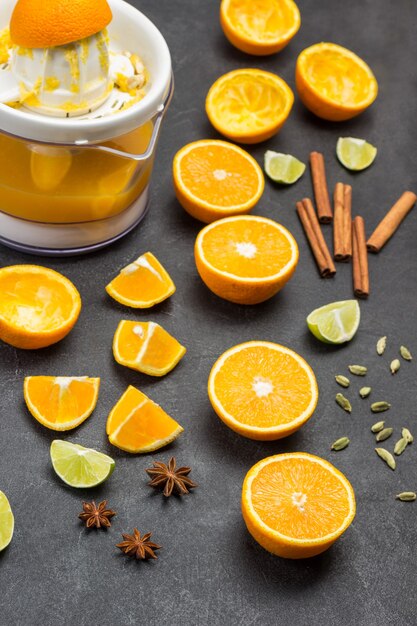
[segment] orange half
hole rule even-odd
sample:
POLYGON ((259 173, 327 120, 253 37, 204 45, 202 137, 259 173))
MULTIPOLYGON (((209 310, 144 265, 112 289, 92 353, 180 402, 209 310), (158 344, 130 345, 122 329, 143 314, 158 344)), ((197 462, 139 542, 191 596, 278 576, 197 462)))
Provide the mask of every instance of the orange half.
POLYGON ((129 386, 112 410, 108 416, 106 429, 110 443, 123 450, 132 453, 145 453, 156 450, 172 442, 185 430, 159 406, 144 394, 133 386, 129 386))
POLYGON ((210 121, 217 131, 234 141, 242 143, 252 144, 264 141, 277 133, 284 124, 290 113, 294 99, 293 92, 284 80, 275 74, 263 70, 246 68, 232 71, 220 77, 211 87, 206 98, 206 111, 210 121))
POLYGON ((225 35, 232 45, 244 52, 255 55, 268 55, 278 52, 286 46, 298 31, 300 27, 300 13, 296 4, 291 0, 222 0, 220 10, 220 21, 225 35))
POLYGON ((107 293, 118 302, 126 306, 134 308, 149 308, 171 296, 175 291, 175 285, 167 272, 152 253, 147 252, 121 270, 118 276, 111 281, 106 287, 107 293))
POLYGON ((24 379, 24 396, 27 407, 34 418, 46 427, 56 431, 64 431, 72 429, 78 426, 90 416, 97 404, 100 382, 100 378, 57 376, 29 376, 24 379))
POLYGON ((375 77, 368 65, 354 53, 344 47, 331 43, 320 43, 309 47, 302 51, 297 60, 296 67, 296 87, 300 97, 306 107, 319 117, 332 121, 341 121, 349 119, 358 115, 371 105, 377 97, 378 85, 375 77))
POLYGON ((316 407, 318 399, 318 389, 314 372, 304 359, 293 351, 281 345, 264 341, 250 341, 233 347, 225 352, 215 363, 210 373, 208 383, 208 393, 213 408, 222 421, 234 431, 246 437, 257 440, 275 440, 288 436, 300 428, 312 415, 316 407))
POLYGON ((327 461, 311 454, 298 452, 272 456, 262 460, 251 468, 245 478, 242 490, 242 513, 249 532, 260 545, 270 552, 283 557, 296 559, 314 556, 328 549, 345 531, 354 519, 356 508, 354 491, 350 483, 344 475, 327 461))

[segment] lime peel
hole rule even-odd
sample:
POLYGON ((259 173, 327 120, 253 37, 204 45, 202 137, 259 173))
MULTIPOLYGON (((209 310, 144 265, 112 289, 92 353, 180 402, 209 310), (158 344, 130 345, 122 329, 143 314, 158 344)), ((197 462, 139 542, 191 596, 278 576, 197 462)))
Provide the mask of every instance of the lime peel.
POLYGON ((97 486, 106 480, 113 472, 115 465, 114 459, 102 453, 90 448, 86 448, 78 444, 74 444, 63 440, 55 440, 51 443, 50 454, 53 467, 58 476, 68 485, 77 488, 88 488, 97 486))
POLYGON ((311 312, 307 318, 307 324, 310 331, 316 338, 325 343, 334 344, 341 344, 350 341, 356 333, 360 322, 360 309, 357 300, 347 300, 330 303, 311 312))
POLYGON ((360 171, 365 169, 371 165, 375 159, 377 154, 377 148, 363 139, 348 137, 340 137, 337 142, 336 153, 339 160, 345 168, 354 171, 360 171))
POLYGON ((300 161, 293 156, 288 154, 280 153, 269 150, 265 152, 264 159, 264 168, 267 175, 275 182, 289 185, 294 183, 303 175, 306 168, 305 164, 300 161))

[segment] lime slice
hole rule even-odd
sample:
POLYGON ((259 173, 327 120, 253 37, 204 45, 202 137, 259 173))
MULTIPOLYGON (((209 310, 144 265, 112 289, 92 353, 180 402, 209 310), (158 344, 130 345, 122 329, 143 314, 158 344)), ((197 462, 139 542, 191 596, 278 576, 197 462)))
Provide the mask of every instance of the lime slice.
POLYGON ((360 309, 357 300, 348 300, 330 303, 311 312, 307 318, 307 324, 309 329, 316 338, 325 343, 340 344, 350 341, 355 334, 359 326, 360 318, 360 309))
POLYGON ((14 517, 8 500, 5 494, 0 490, 0 551, 6 548, 10 543, 12 539, 14 530, 14 517))
POLYGON ((275 182, 283 184, 293 184, 302 176, 306 168, 305 164, 300 161, 291 155, 276 152, 267 150, 264 156, 264 168, 267 175, 275 182))
POLYGON ((86 448, 80 445, 71 443, 63 440, 54 440, 51 445, 50 452, 53 468, 60 478, 67 484, 73 487, 80 488, 87 488, 96 486, 105 481, 113 472, 115 465, 114 460, 108 456, 93 449, 86 448))
POLYGON ((344 138, 340 137, 338 140, 336 149, 337 157, 344 167, 350 170, 358 171, 368 168, 373 162, 377 153, 377 148, 362 139, 348 137, 344 138))

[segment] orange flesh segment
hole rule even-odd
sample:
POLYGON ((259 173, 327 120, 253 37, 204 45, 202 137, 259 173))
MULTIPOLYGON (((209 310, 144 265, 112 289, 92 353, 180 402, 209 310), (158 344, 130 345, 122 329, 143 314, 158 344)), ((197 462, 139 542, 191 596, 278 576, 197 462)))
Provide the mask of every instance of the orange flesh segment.
POLYGON ((135 364, 140 364, 144 369, 148 367, 153 368, 162 368, 177 359, 179 351, 181 351, 182 347, 177 340, 173 337, 158 324, 151 322, 140 322, 124 321, 119 331, 117 341, 117 350, 119 355, 126 363, 135 364))
POLYGON ((260 185, 259 177, 257 171, 249 161, 237 152, 219 145, 213 145, 209 147, 205 146, 195 147, 182 157, 180 166, 182 182, 189 192, 198 198, 212 205, 223 207, 229 207, 247 203, 253 198, 254 192, 260 185))
POLYGON ((246 347, 240 351, 230 355, 216 374, 214 382, 216 397, 224 409, 240 423, 261 428, 266 428, 290 423, 308 409, 312 396, 312 383, 305 369, 290 355, 265 347, 246 347))
POLYGON ((309 53, 304 62, 304 69, 307 81, 314 87, 324 96, 333 101, 344 105, 351 104, 358 104, 366 100, 372 90, 370 88, 373 83, 370 79, 369 74, 349 56, 335 50, 329 51, 327 49, 325 54, 317 51, 309 53))
POLYGON ((207 262, 217 269, 244 278, 267 278, 278 273, 293 257, 293 251, 289 239, 275 226, 266 222, 250 222, 243 219, 219 223, 207 231, 202 241, 204 256, 207 262))
POLYGON ((60 282, 42 274, 31 274, 21 275, 10 273, 0 277, 0 316, 9 323, 32 332, 53 330, 63 325, 69 318, 74 308, 74 303, 67 290, 60 282))
POLYGON ((150 253, 146 253, 140 257, 133 263, 121 270, 120 274, 108 285, 121 296, 129 300, 146 303, 147 302, 160 301, 172 294, 175 289, 173 282, 166 271, 154 256, 150 253))
POLYGON ((251 489, 252 505, 263 522, 272 529, 288 537, 295 539, 319 539, 338 530, 350 513, 351 508, 347 490, 339 478, 317 462, 300 457, 268 463, 262 468, 252 482, 251 489))
POLYGON ((121 425, 128 415, 134 411, 139 405, 147 400, 147 396, 133 386, 129 386, 110 413, 107 423, 106 430, 107 434, 113 432, 121 425))
POLYGON ((290 29, 294 26, 294 12, 291 6, 281 0, 230 0, 227 10, 227 14, 233 26, 245 36, 249 38, 264 42, 276 41, 279 37, 287 34, 290 29))
POLYGON ((78 380, 67 377, 58 377, 40 376, 38 377, 32 377, 29 381, 26 390, 29 397, 30 401, 47 422, 54 424, 60 424, 70 422, 78 418, 88 412, 95 403, 97 388, 96 383, 98 379, 89 379, 86 377, 78 380))

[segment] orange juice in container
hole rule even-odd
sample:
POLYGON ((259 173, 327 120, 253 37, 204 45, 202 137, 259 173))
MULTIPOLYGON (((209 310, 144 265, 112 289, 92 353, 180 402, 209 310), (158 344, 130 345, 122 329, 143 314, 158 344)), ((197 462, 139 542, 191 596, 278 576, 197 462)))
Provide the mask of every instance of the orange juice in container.
POLYGON ((171 59, 166 42, 154 24, 140 12, 122 0, 10 0, 1 0, 0 14, 0 243, 19 250, 42 254, 63 255, 94 250, 117 240, 136 226, 146 213, 155 150, 161 124, 173 91, 171 59))

